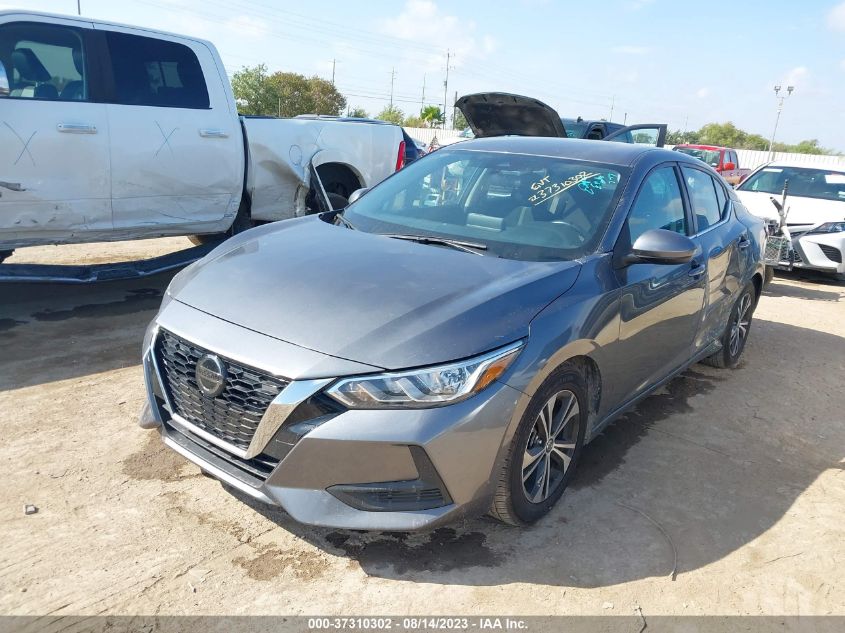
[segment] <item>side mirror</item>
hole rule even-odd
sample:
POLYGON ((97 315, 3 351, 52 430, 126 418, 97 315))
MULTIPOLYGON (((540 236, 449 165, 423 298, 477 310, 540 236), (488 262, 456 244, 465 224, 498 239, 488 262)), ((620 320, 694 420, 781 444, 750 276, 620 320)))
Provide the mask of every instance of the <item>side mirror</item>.
POLYGON ((623 264, 647 263, 662 264, 682 264, 691 261, 697 251, 695 243, 688 237, 675 232, 663 229, 651 229, 639 236, 632 246, 631 253, 624 258, 623 264))
POLYGON ((352 192, 348 198, 348 204, 352 204, 356 201, 370 189, 368 188, 361 188, 352 192))
POLYGON ((8 78, 4 64, 0 61, 0 97, 8 97, 10 92, 10 88, 8 78))
POLYGON ((725 162, 723 166, 723 170, 730 171, 737 169, 735 163, 731 162, 725 162))

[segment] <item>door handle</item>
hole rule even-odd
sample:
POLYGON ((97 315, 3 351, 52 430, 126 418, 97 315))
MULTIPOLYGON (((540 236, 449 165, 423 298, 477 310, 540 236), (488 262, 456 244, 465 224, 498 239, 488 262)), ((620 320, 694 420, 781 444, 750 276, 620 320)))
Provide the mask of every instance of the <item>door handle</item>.
POLYGON ((201 137, 210 138, 226 138, 230 135, 224 130, 220 129, 200 129, 199 133, 201 137))
POLYGON ((745 249, 749 247, 751 243, 752 242, 748 239, 747 235, 741 235, 737 243, 739 248, 741 249, 745 249))
POLYGON ((706 266, 703 265, 694 260, 691 263, 691 269, 688 273, 689 276, 695 279, 700 277, 705 274, 706 270, 706 266))
POLYGON ((71 123, 59 123, 57 126, 57 130, 62 133, 85 134, 96 134, 97 130, 96 126, 91 124, 71 123))

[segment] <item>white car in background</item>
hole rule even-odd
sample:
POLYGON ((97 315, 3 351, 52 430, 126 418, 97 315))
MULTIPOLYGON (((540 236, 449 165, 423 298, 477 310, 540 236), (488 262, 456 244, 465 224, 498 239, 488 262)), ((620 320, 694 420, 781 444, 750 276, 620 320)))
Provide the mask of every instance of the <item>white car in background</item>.
POLYGON ((783 235, 791 239, 791 253, 789 259, 777 267, 791 266, 837 274, 845 274, 845 172, 823 167, 809 167, 771 163, 758 168, 735 190, 744 206, 752 213, 771 223, 782 224, 783 235), (781 219, 778 209, 783 200, 783 192, 786 187, 785 220, 781 219))

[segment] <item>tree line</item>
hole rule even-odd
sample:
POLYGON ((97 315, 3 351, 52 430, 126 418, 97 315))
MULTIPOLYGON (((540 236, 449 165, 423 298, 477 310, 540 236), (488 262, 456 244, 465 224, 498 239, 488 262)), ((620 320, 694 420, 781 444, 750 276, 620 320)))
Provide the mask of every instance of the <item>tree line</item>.
MULTIPOLYGON (((369 118, 371 114, 361 107, 347 108, 347 100, 331 82, 317 76, 307 77, 298 73, 284 72, 269 73, 265 64, 252 67, 245 67, 233 74, 231 83, 240 114, 287 117, 293 117, 303 114, 312 114, 369 118)), ((397 105, 387 105, 374 118, 407 127, 439 127, 445 123, 445 115, 438 106, 423 106, 417 114, 406 115, 397 105)), ((453 125, 457 130, 466 127, 466 121, 460 113, 456 113, 453 125)))
MULTIPOLYGON (((731 122, 724 123, 709 123, 703 126, 699 130, 682 132, 678 130, 668 132, 666 142, 671 145, 684 144, 701 144, 728 147, 736 149, 744 149, 765 151, 769 149, 769 140, 758 134, 750 133, 738 128, 731 122)), ((833 150, 822 147, 817 139, 810 139, 794 144, 775 142, 773 146, 773 151, 809 154, 838 154, 833 150)))

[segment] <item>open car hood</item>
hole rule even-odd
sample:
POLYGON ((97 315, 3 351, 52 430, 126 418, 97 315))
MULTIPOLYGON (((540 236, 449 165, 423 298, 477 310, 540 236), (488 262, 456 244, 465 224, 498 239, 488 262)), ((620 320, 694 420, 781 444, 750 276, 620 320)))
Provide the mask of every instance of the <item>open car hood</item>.
POLYGON ((549 137, 566 137, 566 131, 559 115, 554 109, 539 100, 520 95, 490 92, 462 96, 455 104, 466 119, 476 138, 510 135, 549 137))

